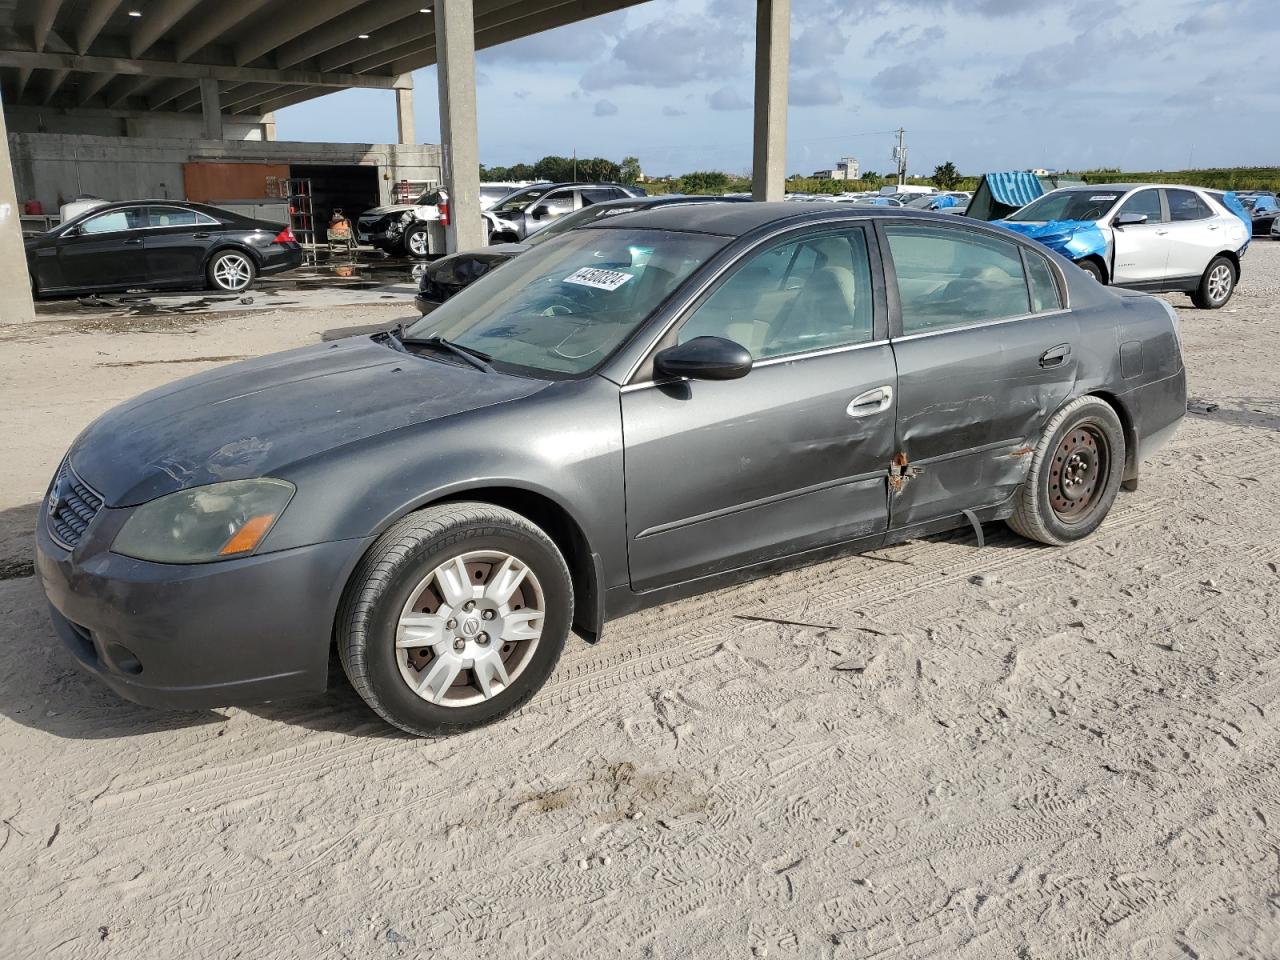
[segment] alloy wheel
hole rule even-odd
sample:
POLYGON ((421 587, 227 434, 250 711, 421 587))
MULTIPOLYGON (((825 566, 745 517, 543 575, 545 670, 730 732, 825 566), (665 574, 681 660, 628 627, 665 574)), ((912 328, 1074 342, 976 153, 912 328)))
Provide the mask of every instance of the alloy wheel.
POLYGON ((1208 280, 1207 289, 1209 297, 1214 303, 1221 303, 1226 299, 1230 292, 1233 278, 1231 268, 1225 264, 1220 264, 1211 271, 1208 280))
POLYGON ((252 267, 248 261, 242 254, 224 254, 215 264, 213 273, 216 284, 227 291, 238 291, 247 287, 252 278, 252 267))
POLYGON ((504 552, 488 550, 465 553, 437 566, 415 586, 400 615, 394 640, 400 676, 416 695, 433 704, 449 707, 470 706, 490 699, 509 687, 527 667, 540 641, 545 614, 545 599, 537 577, 524 561, 504 552))
POLYGON ((415 256, 422 257, 427 255, 428 251, 428 238, 426 233, 422 231, 416 231, 409 235, 407 241, 410 252, 415 256))

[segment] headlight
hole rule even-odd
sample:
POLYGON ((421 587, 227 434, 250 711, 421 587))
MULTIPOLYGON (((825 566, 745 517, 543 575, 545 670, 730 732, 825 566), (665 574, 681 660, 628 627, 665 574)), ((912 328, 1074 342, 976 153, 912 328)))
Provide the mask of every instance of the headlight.
POLYGON ((113 542, 112 551, 132 558, 163 563, 202 563, 248 555, 256 549, 290 501, 295 489, 291 483, 276 479, 264 478, 216 483, 173 493, 138 507, 128 519, 113 542))

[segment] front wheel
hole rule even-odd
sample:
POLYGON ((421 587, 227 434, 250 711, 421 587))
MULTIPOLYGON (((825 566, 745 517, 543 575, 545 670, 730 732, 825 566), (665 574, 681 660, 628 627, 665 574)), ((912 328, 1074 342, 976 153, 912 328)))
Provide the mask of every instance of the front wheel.
POLYGON ((459 732, 497 720, 519 708, 541 688, 558 660, 573 620, 573 591, 570 573, 556 545, 541 529, 513 511, 482 503, 450 503, 428 507, 397 522, 377 540, 357 569, 345 593, 337 625, 337 646, 345 671, 359 695, 388 722, 414 735, 427 736, 459 732))
POLYGON ((1192 295, 1192 302, 1200 309, 1218 309, 1225 305, 1233 294, 1237 278, 1235 268, 1230 259, 1224 256, 1218 256, 1208 266, 1197 289, 1192 295))
POLYGON ((1105 275, 1103 269, 1096 261, 1090 260, 1076 261, 1076 265, 1086 272, 1096 281, 1100 283, 1105 283, 1105 275))
POLYGON ((248 255, 240 251, 233 250, 218 253, 209 264, 208 277, 213 287, 231 293, 237 293, 245 291, 252 285, 256 272, 253 262, 248 255))
POLYGON ((1020 535, 1043 543, 1060 546, 1087 537, 1100 525, 1113 504, 1122 481, 1126 456, 1124 430, 1113 408, 1099 397, 1083 396, 1069 403, 1049 421, 1033 454, 1032 461, 1013 514, 1006 522, 1020 535))
POLYGON ((418 223, 410 226, 405 232, 403 241, 407 255, 414 259, 426 259, 430 253, 429 233, 427 224, 418 223))

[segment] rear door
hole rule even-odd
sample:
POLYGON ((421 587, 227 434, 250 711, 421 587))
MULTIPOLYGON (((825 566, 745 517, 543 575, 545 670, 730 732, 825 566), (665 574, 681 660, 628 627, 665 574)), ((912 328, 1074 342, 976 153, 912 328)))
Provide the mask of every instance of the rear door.
POLYGON ((1113 283, 1148 285, 1161 283, 1166 275, 1170 249, 1168 215, 1163 203, 1162 190, 1146 187, 1129 196, 1113 214, 1112 221, 1114 252, 1112 279, 1113 283), (1125 214, 1136 214, 1148 217, 1144 223, 1120 227, 1114 225, 1114 219, 1125 214))
POLYGON ((145 236, 145 246, 148 277, 151 282, 162 283, 184 281, 194 282, 202 279, 205 257, 217 239, 222 224, 205 214, 186 208, 156 205, 146 208, 149 228, 145 236))
POLYGON ((1179 189, 1166 189, 1165 194, 1169 211, 1169 254, 1167 273, 1172 287, 1186 286, 1175 281, 1197 279, 1203 274, 1214 255, 1231 246, 1224 230, 1226 219, 1218 217, 1210 205, 1194 191, 1179 189))
POLYGON ((622 392, 629 561, 633 588, 642 591, 834 543, 882 535, 887 525, 887 469, 893 445, 895 370, 884 317, 883 283, 876 262, 874 233, 860 225, 834 229, 808 228, 757 246, 693 305, 659 345, 659 349, 700 336, 722 336, 748 347, 756 361, 752 370, 739 380, 654 382, 644 368, 622 392))
POLYGON ((891 524, 894 530, 956 517, 965 509, 978 509, 1004 502, 1023 480, 1043 424, 1071 396, 1075 384, 1077 323, 1064 308, 1061 282, 1047 258, 1021 244, 950 224, 900 222, 896 219, 881 222, 890 297, 890 319, 898 376, 896 451, 902 465, 901 476, 891 482, 891 524))
POLYGON ((145 208, 140 206, 115 209, 91 216, 80 224, 74 235, 60 237, 58 243, 58 258, 65 287, 79 289, 105 289, 145 283, 147 275, 144 241, 147 224, 145 208))

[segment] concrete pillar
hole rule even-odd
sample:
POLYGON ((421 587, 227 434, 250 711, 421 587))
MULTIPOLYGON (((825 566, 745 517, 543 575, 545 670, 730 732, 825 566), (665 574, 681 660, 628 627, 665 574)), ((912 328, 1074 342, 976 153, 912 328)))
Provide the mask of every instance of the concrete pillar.
POLYGON ((444 178, 449 197, 451 223, 446 232, 446 247, 449 252, 485 245, 487 232, 480 211, 478 143, 476 100, 474 18, 472 0, 449 0, 434 3, 441 136, 444 155, 444 178))
POLYGON ((263 131, 263 138, 267 141, 276 141, 276 120, 274 111, 263 114, 261 120, 263 131))
POLYGON ((25 251, 22 239, 20 215, 21 209, 18 200, 3 111, 4 104, 0 103, 0 324, 17 324, 30 322, 35 318, 25 251))
POLYGON ((199 82, 204 128, 204 139, 219 140, 223 139, 223 127, 219 86, 217 80, 212 78, 201 78, 199 82))
POLYGON ((406 74, 396 78, 395 88, 398 134, 398 142, 403 145, 414 145, 416 141, 414 122, 413 87, 413 79, 411 74, 406 74))
POLYGON ((786 131, 788 91, 790 0, 757 0, 754 121, 753 172, 752 198, 757 201, 781 201, 785 191, 786 131))

